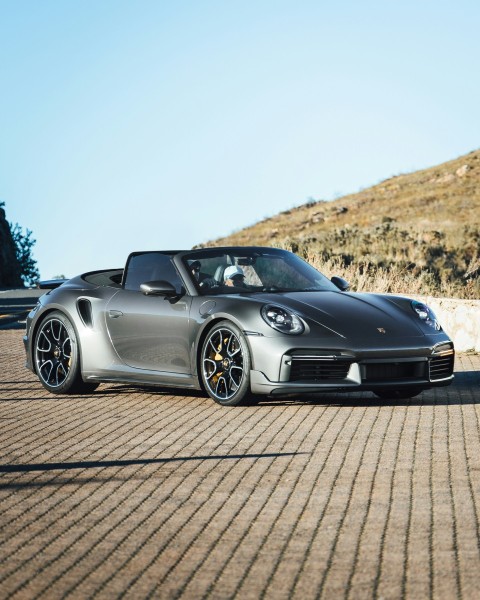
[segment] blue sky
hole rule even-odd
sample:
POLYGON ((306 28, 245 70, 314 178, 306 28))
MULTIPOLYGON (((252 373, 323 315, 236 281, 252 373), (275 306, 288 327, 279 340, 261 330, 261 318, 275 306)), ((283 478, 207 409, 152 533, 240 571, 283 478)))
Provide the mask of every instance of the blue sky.
POLYGON ((25 0, 0 0, 0 201, 4 201, 8 220, 33 230, 34 254, 43 278, 123 265, 129 251, 186 247, 220 237, 313 198, 329 200, 400 173, 412 171, 452 159, 479 147, 480 65, 480 3, 472 1, 297 1, 25 0))

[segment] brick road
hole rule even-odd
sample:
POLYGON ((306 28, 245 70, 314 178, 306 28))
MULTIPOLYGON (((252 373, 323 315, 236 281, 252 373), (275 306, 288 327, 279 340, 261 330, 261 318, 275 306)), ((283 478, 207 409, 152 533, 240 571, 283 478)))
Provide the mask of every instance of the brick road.
POLYGON ((83 397, 50 396, 24 367, 21 330, 0 330, 0 597, 5 598, 286 598, 436 598, 480 598, 480 355, 457 355, 455 384, 406 402, 382 404, 370 393, 315 396, 302 400, 265 401, 255 407, 223 408, 197 393, 180 394, 164 389, 103 385, 94 394, 83 397))

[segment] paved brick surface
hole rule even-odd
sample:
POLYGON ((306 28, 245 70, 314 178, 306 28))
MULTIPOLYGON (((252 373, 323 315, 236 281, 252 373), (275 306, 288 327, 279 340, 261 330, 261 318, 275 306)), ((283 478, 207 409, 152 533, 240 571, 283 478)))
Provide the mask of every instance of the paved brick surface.
POLYGON ((23 366, 22 330, 0 330, 0 597, 5 598, 278 598, 385 598, 480 598, 480 355, 457 355, 455 385, 426 393, 411 401, 384 404, 369 394, 324 395, 301 400, 266 401, 255 407, 223 408, 197 393, 185 395, 163 389, 102 385, 95 394, 83 397, 50 396, 23 366))

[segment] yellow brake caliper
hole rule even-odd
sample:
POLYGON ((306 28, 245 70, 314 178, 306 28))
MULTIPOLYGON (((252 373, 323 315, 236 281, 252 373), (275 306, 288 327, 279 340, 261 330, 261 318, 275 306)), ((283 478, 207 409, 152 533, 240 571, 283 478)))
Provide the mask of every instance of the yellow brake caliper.
MULTIPOLYGON (((213 360, 218 361, 222 361, 224 357, 220 354, 221 348, 221 341, 218 346, 217 351, 215 355, 213 360)), ((213 381, 216 387, 218 380, 223 373, 225 371, 218 371, 212 378, 213 381)), ((226 337, 223 341, 225 345, 226 345, 228 337, 227 339, 226 337)))

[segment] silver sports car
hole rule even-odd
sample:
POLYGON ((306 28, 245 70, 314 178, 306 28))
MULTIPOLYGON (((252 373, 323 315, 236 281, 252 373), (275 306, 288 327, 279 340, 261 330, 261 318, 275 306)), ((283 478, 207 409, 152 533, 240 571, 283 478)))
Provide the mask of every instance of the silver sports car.
POLYGON ((409 398, 428 388, 449 385, 453 379, 454 347, 433 313, 424 303, 397 296, 348 292, 348 284, 338 276, 330 280, 294 254, 280 249, 257 247, 230 247, 179 251, 132 252, 124 268, 90 272, 73 278, 42 296, 29 315, 24 339, 27 367, 37 374, 44 388, 55 394, 92 392, 101 381, 200 389, 221 405, 236 405, 262 395, 297 395, 332 390, 343 391, 370 390, 383 399, 409 398))

